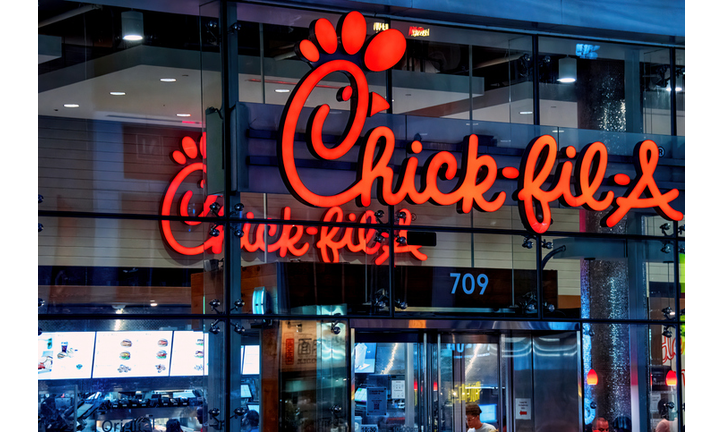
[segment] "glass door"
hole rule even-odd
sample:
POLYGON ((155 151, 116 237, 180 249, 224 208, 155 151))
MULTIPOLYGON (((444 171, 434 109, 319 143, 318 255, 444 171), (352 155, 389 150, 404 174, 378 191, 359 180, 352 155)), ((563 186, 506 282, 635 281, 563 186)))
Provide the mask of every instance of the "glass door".
POLYGON ((485 425, 498 429, 504 408, 500 382, 499 336, 490 335, 464 335, 433 332, 376 332, 372 333, 356 332, 353 357, 354 413, 354 430, 360 432, 410 432, 414 431, 453 432, 466 431, 472 427, 480 428, 485 425))
POLYGON ((477 335, 441 334, 439 349, 439 370, 437 382, 441 384, 438 398, 439 426, 436 430, 444 432, 450 431, 464 431, 483 428, 484 431, 499 429, 503 410, 504 399, 500 383, 500 370, 499 337, 495 335, 477 335))

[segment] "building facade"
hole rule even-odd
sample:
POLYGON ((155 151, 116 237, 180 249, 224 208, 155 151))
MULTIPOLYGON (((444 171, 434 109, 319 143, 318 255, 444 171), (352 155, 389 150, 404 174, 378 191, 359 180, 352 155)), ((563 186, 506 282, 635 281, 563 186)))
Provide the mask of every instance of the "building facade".
POLYGON ((462 2, 391 1, 125 2, 111 0, 93 3, 39 2, 38 52, 38 411, 38 431, 172 431, 176 420, 182 431, 465 431, 476 424, 470 413, 501 431, 593 430, 648 431, 685 427, 685 45, 682 2, 590 7, 574 1, 552 6, 533 1, 475 6, 462 2))

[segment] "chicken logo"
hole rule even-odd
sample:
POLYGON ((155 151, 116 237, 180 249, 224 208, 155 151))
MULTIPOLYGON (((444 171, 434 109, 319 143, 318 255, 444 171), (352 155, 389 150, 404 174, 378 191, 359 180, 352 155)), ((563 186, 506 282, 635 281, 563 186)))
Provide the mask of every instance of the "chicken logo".
MULTIPOLYGON (((206 154, 206 141, 204 132, 198 143, 192 138, 187 136, 182 139, 181 150, 174 151, 171 156, 178 165, 185 165, 172 180, 162 201, 161 215, 166 216, 171 215, 174 197, 183 182, 191 175, 197 172, 206 173, 206 168, 203 160, 206 154)), ((199 255, 209 248, 213 254, 222 253, 223 241, 223 235, 212 236, 201 244, 190 247, 180 244, 176 239, 171 228, 171 221, 164 219, 161 223, 162 234, 171 248, 184 255, 199 255)), ((179 216, 188 217, 189 204, 193 194, 192 190, 187 190, 179 202, 177 212, 179 216)), ((207 216, 211 210, 211 206, 221 197, 215 195, 209 195, 205 199, 201 213, 193 216, 207 216)), ((186 225, 191 226, 200 225, 201 221, 182 221, 186 225)), ((205 180, 201 179, 198 185, 203 190, 205 180)), ((224 227, 220 226, 217 229, 221 235, 224 227)), ((223 207, 220 207, 219 216, 223 216, 223 207)))

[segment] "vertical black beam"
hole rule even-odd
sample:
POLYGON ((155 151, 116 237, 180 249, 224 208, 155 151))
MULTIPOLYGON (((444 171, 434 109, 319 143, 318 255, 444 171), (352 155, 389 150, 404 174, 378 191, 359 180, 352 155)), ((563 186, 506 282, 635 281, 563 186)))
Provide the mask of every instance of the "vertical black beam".
POLYGON ((670 77, 669 84, 671 89, 670 93, 671 101, 670 99, 671 113, 671 135, 676 137, 677 133, 677 112, 676 71, 676 65, 675 48, 670 48, 670 77))
POLYGON ((389 244, 389 302, 390 315, 393 319, 395 315, 395 307, 396 299, 394 266, 395 268, 395 245, 396 239, 395 234, 396 218, 394 206, 388 206, 389 215, 388 216, 389 236, 388 240, 389 244))
MULTIPOLYGON (((386 72, 386 99, 389 104, 389 108, 388 108, 386 113, 393 114, 393 95, 392 78, 393 74, 392 72, 393 68, 389 68, 386 72)), ((391 21, 388 17, 385 22, 389 29, 391 27, 391 21)))
POLYGON ((539 37, 536 35, 532 35, 532 49, 533 77, 533 119, 534 125, 540 125, 540 101, 539 78, 539 63, 538 59, 539 55, 539 37))
POLYGON ((224 326, 223 330, 224 340, 224 393, 223 397, 224 403, 223 411, 224 423, 227 427, 230 423, 230 414, 231 398, 229 385, 231 376, 231 359, 230 353, 231 337, 228 316, 232 302, 230 289, 231 283, 231 264, 227 256, 231 248, 231 238, 228 221, 231 207, 232 173, 232 154, 230 141, 231 133, 231 105, 230 84, 231 80, 230 73, 231 56, 229 52, 231 31, 230 25, 235 22, 235 15, 230 17, 228 11, 229 5, 227 0, 221 0, 220 21, 219 29, 221 33, 221 53, 222 95, 224 169, 224 216, 225 220, 224 231, 224 248, 225 256, 223 268, 224 280, 224 326))
POLYGON ((543 315, 543 296, 542 277, 543 271, 541 263, 542 257, 542 242, 543 240, 541 235, 537 234, 535 238, 536 240, 536 277, 537 299, 537 315, 538 319, 542 319, 543 315))
POLYGON ((263 23, 259 23, 260 47, 260 73, 261 83, 262 103, 266 105, 265 88, 265 70, 264 65, 265 51, 264 46, 265 42, 264 31, 264 27, 263 23))
POLYGON ((678 227, 678 222, 674 220, 673 225, 675 238, 674 245, 674 272, 675 300, 675 317, 678 324, 676 327, 676 334, 675 351, 677 384, 676 389, 677 396, 678 428, 678 432, 683 430, 683 401, 682 358, 682 331, 681 327, 682 321, 682 312, 680 306, 680 297, 681 293, 679 265, 680 266, 679 252, 680 248, 680 241, 678 227))

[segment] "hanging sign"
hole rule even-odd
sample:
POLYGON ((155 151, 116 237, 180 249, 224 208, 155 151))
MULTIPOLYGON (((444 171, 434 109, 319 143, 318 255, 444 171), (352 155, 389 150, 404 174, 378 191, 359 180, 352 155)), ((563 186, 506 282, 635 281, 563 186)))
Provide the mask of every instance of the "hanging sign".
POLYGON ((559 149, 553 136, 545 135, 532 141, 525 151, 519 167, 499 167, 492 155, 478 155, 479 143, 476 135, 468 136, 461 166, 451 152, 441 151, 430 157, 421 169, 417 155, 423 150, 423 143, 415 139, 407 150, 411 155, 404 160, 396 176, 391 164, 396 137, 389 127, 379 126, 369 131, 364 138, 360 139, 366 118, 389 108, 389 104, 381 95, 370 91, 365 71, 379 72, 389 69, 401 60, 406 50, 406 39, 397 29, 389 29, 378 33, 366 42, 366 21, 359 12, 351 12, 341 18, 339 35, 328 20, 321 18, 312 24, 310 37, 297 45, 297 55, 309 63, 312 69, 298 83, 284 109, 280 124, 277 152, 282 176, 289 191, 299 200, 309 205, 330 208, 354 201, 365 207, 371 205, 372 192, 377 191, 377 198, 383 205, 396 205, 404 201, 419 204, 430 202, 439 205, 457 205, 458 212, 469 213, 474 206, 481 211, 492 212, 500 209, 505 201, 505 191, 494 193, 493 186, 499 174, 504 178, 518 181, 518 188, 512 198, 517 201, 522 220, 528 230, 545 233, 552 223, 550 202, 557 201, 569 207, 584 207, 598 212, 613 207, 603 220, 603 226, 613 227, 632 209, 652 208, 668 220, 682 220, 683 214, 669 204, 680 195, 677 189, 661 193, 653 177, 659 158, 658 146, 652 140, 645 140, 636 146, 634 154, 637 176, 634 180, 624 174, 615 174, 611 179, 616 185, 629 187, 624 195, 616 197, 612 190, 597 194, 605 179, 608 160, 607 146, 600 142, 592 143, 579 152, 572 146, 559 149), (349 122, 340 143, 331 147, 322 141, 323 126, 330 109, 328 104, 317 106, 310 116, 307 125, 307 147, 317 158, 329 161, 341 159, 360 141, 357 180, 336 195, 320 195, 309 189, 301 178, 296 164, 294 140, 300 115, 311 93, 321 80, 336 72, 346 74, 352 85, 341 88, 336 99, 351 102, 349 122), (440 191, 439 180, 457 180, 457 188, 447 193, 440 191), (422 179, 420 188, 414 183, 417 174, 422 179), (548 189, 542 185, 553 182, 548 189))

